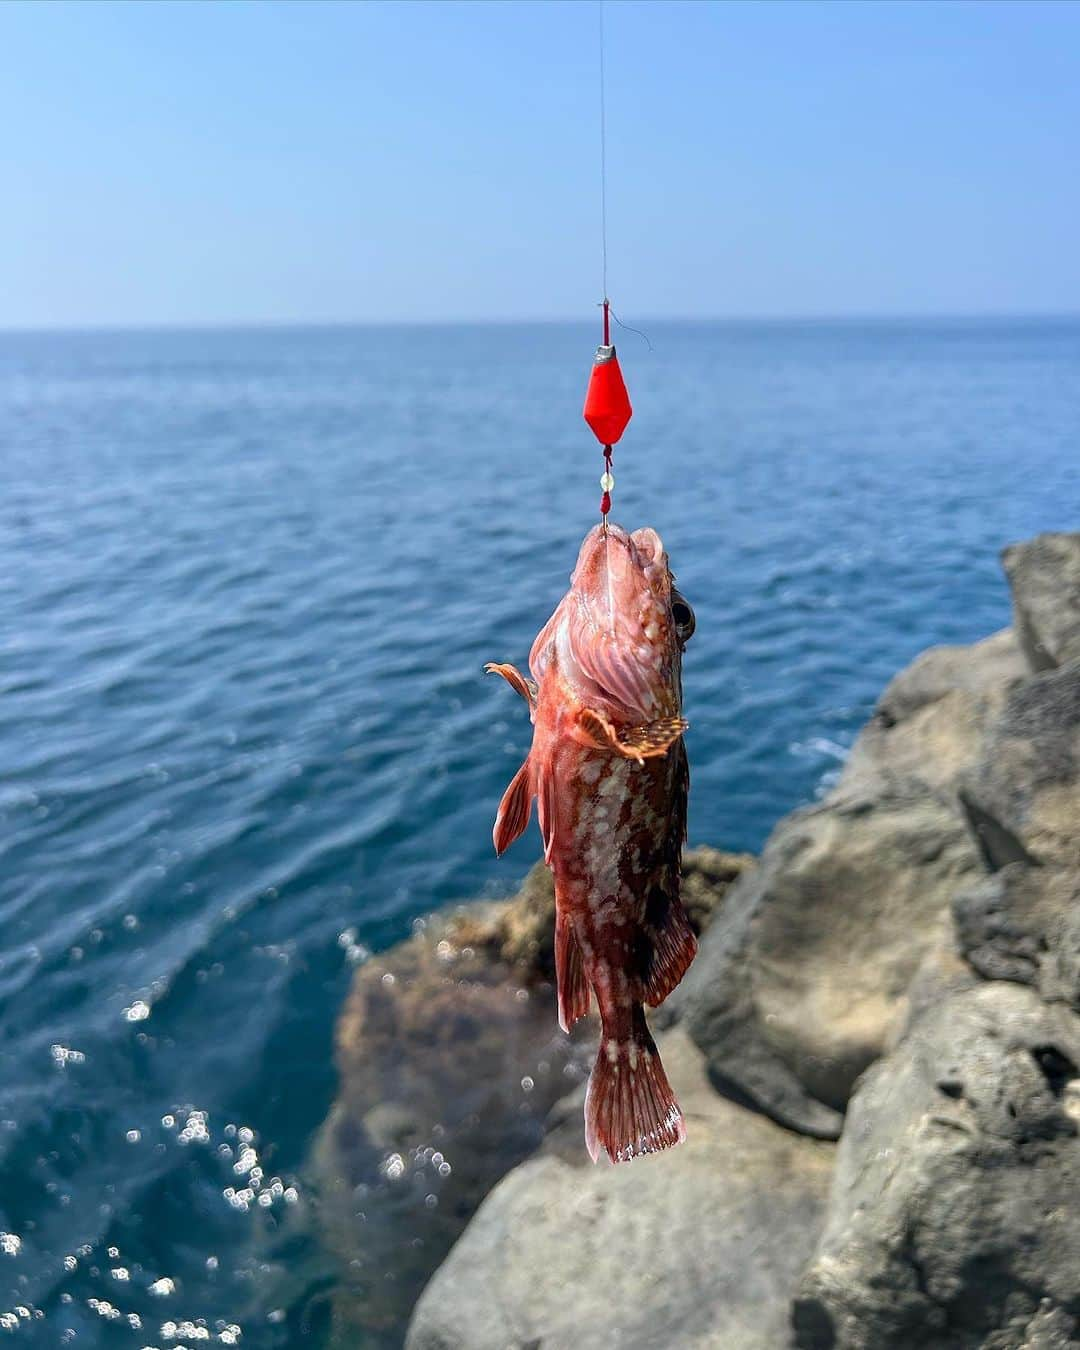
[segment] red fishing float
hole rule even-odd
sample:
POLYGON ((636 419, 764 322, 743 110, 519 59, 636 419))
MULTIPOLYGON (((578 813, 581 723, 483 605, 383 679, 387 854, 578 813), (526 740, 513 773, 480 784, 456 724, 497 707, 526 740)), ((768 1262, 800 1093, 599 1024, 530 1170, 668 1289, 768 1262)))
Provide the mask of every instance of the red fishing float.
POLYGON ((615 485, 612 470, 612 448, 622 435, 632 416, 632 408, 615 349, 610 340, 609 301, 603 300, 603 341, 597 350, 590 376, 583 412, 584 419, 590 427, 603 447, 605 467, 600 483, 602 490, 600 509, 605 522, 611 506, 611 491, 615 485))

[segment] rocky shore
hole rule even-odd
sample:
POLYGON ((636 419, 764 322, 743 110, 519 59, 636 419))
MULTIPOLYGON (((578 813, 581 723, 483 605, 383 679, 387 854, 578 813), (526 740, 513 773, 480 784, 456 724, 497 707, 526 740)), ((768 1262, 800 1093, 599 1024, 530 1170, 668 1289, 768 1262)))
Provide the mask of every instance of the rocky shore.
POLYGON ((326 1234, 344 1269, 335 1316, 340 1346, 407 1344, 410 1350, 721 1347, 725 1350, 1060 1350, 1080 1344, 1080 534, 1040 536, 1003 553, 1014 604, 1014 626, 968 648, 932 648, 889 683, 830 795, 779 822, 758 863, 705 849, 688 855, 686 889, 703 940, 695 965, 655 1021, 663 1057, 688 1117, 687 1145, 616 1168, 589 1165, 581 1140, 581 1100, 594 1028, 562 1038, 553 1018, 550 882, 538 868, 515 900, 442 914, 358 974, 338 1034, 341 1095, 319 1144, 326 1234))
MULTIPOLYGON (((566 1096, 582 1089, 596 1053, 596 1018, 580 1022, 569 1039, 559 1030, 554 1009, 554 895, 549 870, 537 863, 516 896, 507 901, 469 903, 416 922, 412 938, 360 966, 337 1030, 340 1094, 318 1140, 315 1159, 323 1240, 337 1257, 342 1274, 334 1306, 335 1347, 401 1347, 410 1315, 422 1290, 491 1188, 551 1136, 554 1111, 567 1111, 566 1096)), ((734 881, 754 863, 752 857, 697 848, 684 859, 684 899, 693 925, 700 932, 734 881)), ((583 1154, 580 1098, 574 1111, 576 1152, 583 1154)))

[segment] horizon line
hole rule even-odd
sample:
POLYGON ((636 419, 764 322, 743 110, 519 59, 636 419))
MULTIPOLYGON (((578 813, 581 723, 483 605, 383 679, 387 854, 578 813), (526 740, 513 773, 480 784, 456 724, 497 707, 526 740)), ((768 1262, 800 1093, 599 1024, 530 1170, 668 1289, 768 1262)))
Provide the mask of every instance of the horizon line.
MULTIPOLYGON (((148 320, 0 325, 1 336, 61 336, 177 332, 240 332, 390 328, 497 328, 585 326, 591 322, 587 317, 524 317, 518 318, 468 318, 456 317, 404 319, 399 318, 343 319, 236 319, 148 320)), ((953 311, 858 311, 831 313, 676 315, 633 315, 636 323, 670 326, 684 324, 768 325, 933 322, 947 323, 1009 321, 1080 320, 1080 309, 953 311)))

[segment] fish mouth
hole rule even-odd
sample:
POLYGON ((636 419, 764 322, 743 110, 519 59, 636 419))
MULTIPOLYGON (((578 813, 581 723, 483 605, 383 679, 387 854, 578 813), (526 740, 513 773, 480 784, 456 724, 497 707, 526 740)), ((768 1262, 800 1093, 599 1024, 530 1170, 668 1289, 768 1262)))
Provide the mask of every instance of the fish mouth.
POLYGON ((619 602, 633 586, 635 577, 641 577, 652 590, 668 573, 666 554, 659 534, 652 527, 644 527, 630 533, 616 523, 593 526, 583 542, 572 580, 575 590, 599 599, 609 618, 609 631, 614 631, 619 602))
POLYGON ((660 537, 656 531, 650 527, 643 527, 633 532, 629 537, 630 542, 636 551, 647 574, 651 568, 667 564, 662 542, 660 537))
POLYGON ((664 653, 647 631, 652 617, 663 615, 670 575, 661 539, 655 530, 646 527, 631 534, 618 525, 595 526, 583 543, 572 583, 573 602, 560 649, 565 669, 572 669, 585 696, 599 696, 639 715, 650 717, 659 705, 664 653))

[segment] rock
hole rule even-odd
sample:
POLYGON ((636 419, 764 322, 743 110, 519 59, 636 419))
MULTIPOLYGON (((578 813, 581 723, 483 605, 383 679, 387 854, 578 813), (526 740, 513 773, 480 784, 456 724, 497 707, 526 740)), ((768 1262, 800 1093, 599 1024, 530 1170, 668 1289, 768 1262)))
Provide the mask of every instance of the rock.
MULTIPOLYGON (((558 1029, 553 984, 554 899, 550 872, 537 864, 513 901, 467 904, 419 923, 413 937, 359 968, 336 1034, 341 1090, 316 1147, 324 1241, 339 1255, 343 1278, 335 1300, 336 1345, 399 1346, 408 1316, 422 1287, 492 1185, 541 1143, 548 1109, 586 1076, 595 1050, 594 1020, 581 1023, 569 1039, 558 1029)), ((753 858, 703 848, 686 854, 684 889, 691 920, 705 921, 733 879, 753 864, 753 858)))
POLYGON ((923 653, 891 681, 879 699, 873 716, 853 747, 840 783, 858 780, 864 788, 876 776, 920 780, 934 791, 950 793, 978 760, 987 728, 1001 715, 1008 692, 1027 676, 1027 667, 1012 630, 1004 630, 969 647, 934 647, 923 653))
POLYGON ((586 1028, 572 1041, 561 1034, 553 1017, 552 947, 545 935, 554 908, 549 875, 541 866, 529 874, 517 901, 464 906, 419 925, 412 938, 360 967, 337 1030, 340 1093, 319 1140, 316 1157, 325 1241, 342 1256, 342 1282, 335 1301, 336 1343, 398 1346, 415 1298, 491 1183, 541 1142, 545 1112, 584 1072, 586 1028))
POLYGON ((1076 1320, 1059 1307, 1055 1307, 1045 1299, 1033 1316, 1022 1313, 1000 1330, 992 1333, 983 1342, 979 1350, 1078 1350, 1080 1328, 1076 1320))
MULTIPOLYGON (((1012 632, 1006 630, 970 647, 938 647, 924 653, 890 682, 854 747, 838 785, 820 805, 796 813, 779 823, 765 851, 761 868, 731 892, 722 919, 707 932, 697 962, 671 1001, 673 1015, 683 1011, 719 1085, 794 1128, 825 1139, 839 1135, 845 1101, 858 1074, 884 1050, 907 1016, 907 988, 924 957, 947 936, 949 903, 957 886, 983 875, 988 845, 961 808, 957 793, 981 761, 988 736, 1028 673, 1012 632)), ((1019 846, 1008 857, 1028 857, 1019 846)))
POLYGON ((777 826, 758 867, 731 892, 721 916, 706 932, 696 962, 671 1001, 706 1054, 715 1082, 791 1127, 819 1137, 837 1137, 842 1112, 855 1079, 884 1049, 891 1031, 905 1012, 905 992, 923 956, 945 932, 951 897, 959 885, 982 874, 977 852, 957 810, 934 795, 919 780, 893 781, 876 776, 865 796, 852 776, 822 804, 793 814, 777 826))
POLYGON ((1039 861, 1028 850, 1019 836, 983 808, 967 789, 959 788, 957 798, 987 870, 993 872, 1015 863, 1038 867, 1039 861))
POLYGON ((836 1139, 841 1132, 842 1114, 814 1098, 792 1068, 777 1055, 764 1036, 753 1000, 754 988, 750 963, 753 949, 754 921, 767 894, 762 876, 753 874, 734 886, 721 918, 702 941, 695 963, 665 1006, 668 1018, 684 1019, 688 1030, 704 1053, 713 1082, 733 1098, 765 1111, 774 1119, 817 1139, 836 1139))
POLYGON ((582 1147, 579 1110, 546 1142, 542 1152, 507 1176, 488 1197, 419 1301, 406 1342, 408 1350, 505 1350, 509 1347, 642 1350, 677 1346, 681 1350, 779 1350, 788 1340, 788 1305, 798 1274, 814 1244, 828 1188, 833 1147, 798 1137, 714 1093, 708 1082, 702 1055, 678 1027, 660 1038, 660 1051, 687 1113, 689 1140, 680 1148, 619 1166, 591 1166, 582 1147))
POLYGON ((987 736, 979 761, 965 778, 964 802, 976 811, 984 827, 1002 838, 1011 837, 1023 856, 1070 867, 1080 864, 1080 663, 1033 677, 1009 691, 1002 713, 987 736))
POLYGON ((993 1347, 1074 1346, 1080 1309, 1080 1069, 1080 1018, 1062 1005, 1045 1005, 1031 987, 995 981, 947 997, 917 1020, 899 1045, 865 1074, 850 1102, 824 1232, 792 1310, 800 1350, 989 1350, 993 1347))
POLYGON ((954 930, 947 924, 939 941, 932 945, 922 960, 914 975, 905 995, 906 1015, 897 1024, 886 1045, 886 1051, 892 1051, 914 1023, 927 1011, 952 995, 979 986, 980 978, 957 949, 954 930))
POLYGON ((1002 559, 1012 589, 1015 624, 1020 644, 1033 672, 1054 669, 1080 659, 1080 533, 1048 533, 1004 549, 1002 559))
POLYGON ((957 895, 953 903, 958 949, 970 965, 986 979, 1008 980, 1030 985, 1048 1002, 1063 1002, 1080 1013, 1080 875, 1077 871, 1013 864, 957 895))
POLYGON ((1006 628, 971 645, 934 646, 921 653, 905 668, 890 680, 876 704, 875 721, 893 727, 903 724, 927 708, 959 692, 988 697, 998 704, 1000 692, 1026 676, 1027 672, 1013 630, 1006 628))

